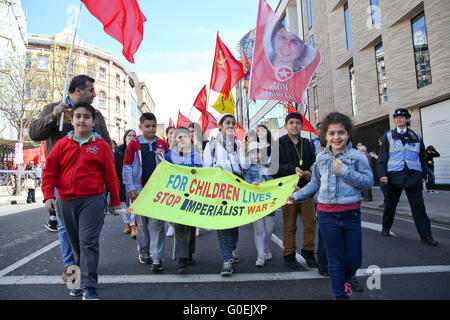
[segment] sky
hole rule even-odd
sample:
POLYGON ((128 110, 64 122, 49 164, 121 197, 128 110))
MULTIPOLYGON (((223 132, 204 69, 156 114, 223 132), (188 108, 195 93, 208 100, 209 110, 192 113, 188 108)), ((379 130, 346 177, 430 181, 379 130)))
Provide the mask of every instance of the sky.
MULTIPOLYGON (((144 24, 144 35, 142 43, 134 57, 135 63, 131 64, 123 57, 121 44, 105 33, 102 25, 83 5, 78 32, 78 35, 84 42, 112 52, 122 59, 130 72, 136 72, 141 81, 145 81, 156 105, 155 113, 159 123, 169 124, 169 117, 176 123, 178 110, 195 122, 201 114, 192 106, 197 95, 205 84, 209 87, 217 33, 237 59, 239 56, 234 47, 247 32, 256 27, 257 15, 259 0, 194 0, 190 1, 182 0, 161 1, 151 0, 138 0, 140 8, 147 20, 144 24)), ((34 34, 51 35, 59 33, 66 27, 75 25, 76 17, 80 4, 80 0, 22 0, 27 19, 27 32, 34 34)), ((214 104, 218 94, 210 91, 209 105, 214 104)), ((279 0, 265 0, 275 10, 279 0)), ((210 113, 218 115, 213 109, 209 108, 210 113)))

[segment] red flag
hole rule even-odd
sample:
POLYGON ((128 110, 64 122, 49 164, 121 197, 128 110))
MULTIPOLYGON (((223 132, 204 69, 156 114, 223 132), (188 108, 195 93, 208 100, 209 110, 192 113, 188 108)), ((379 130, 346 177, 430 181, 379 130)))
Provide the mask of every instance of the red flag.
POLYGON ((255 41, 254 52, 252 63, 250 83, 249 98, 253 100, 278 100, 298 102, 303 102, 303 93, 306 89, 315 71, 321 60, 321 54, 314 48, 305 44, 294 34, 287 31, 265 0, 260 0, 255 41))
POLYGON ((206 85, 204 85, 204 86, 199 93, 193 105, 203 114, 206 112, 207 104, 207 96, 206 85))
POLYGON ((91 14, 95 16, 104 26, 104 31, 123 45, 123 54, 129 62, 134 63, 134 59, 133 56, 138 49, 143 38, 143 31, 144 33, 143 23, 147 20, 141 11, 137 2, 137 0, 81 0, 85 5, 91 14))
POLYGON ((177 125, 176 128, 183 127, 189 128, 188 127, 191 122, 188 117, 185 116, 181 114, 180 110, 178 113, 177 125))
POLYGON ((215 117, 209 112, 206 111, 206 113, 202 114, 199 119, 198 122, 202 129, 203 134, 208 138, 211 132, 211 131, 217 128, 217 121, 215 117))
POLYGON ((243 76, 243 68, 242 63, 235 59, 229 50, 221 40, 217 34, 216 48, 212 72, 211 79, 210 88, 217 92, 224 93, 227 100, 229 92, 243 76))
POLYGON ((169 119, 169 127, 175 127, 175 125, 172 119, 170 117, 169 119))
POLYGON ((245 137, 245 131, 236 121, 235 131, 235 135, 238 140, 242 142, 244 141, 245 137))
POLYGON ((301 115, 303 120, 303 124, 302 131, 312 132, 318 136, 318 134, 315 130, 313 126, 311 124, 306 118, 306 117, 289 104, 287 104, 288 109, 288 113, 296 112, 300 114, 301 115))

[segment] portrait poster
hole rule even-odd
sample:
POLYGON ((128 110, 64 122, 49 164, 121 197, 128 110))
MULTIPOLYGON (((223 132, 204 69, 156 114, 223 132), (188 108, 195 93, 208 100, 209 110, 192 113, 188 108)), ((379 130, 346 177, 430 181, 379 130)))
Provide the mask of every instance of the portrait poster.
POLYGON ((305 103, 304 98, 304 93, 321 60, 321 56, 320 52, 312 47, 307 45, 295 34, 287 31, 275 13, 266 2, 265 0, 260 0, 257 23, 255 43, 250 79, 249 98, 253 100, 278 100, 305 103))

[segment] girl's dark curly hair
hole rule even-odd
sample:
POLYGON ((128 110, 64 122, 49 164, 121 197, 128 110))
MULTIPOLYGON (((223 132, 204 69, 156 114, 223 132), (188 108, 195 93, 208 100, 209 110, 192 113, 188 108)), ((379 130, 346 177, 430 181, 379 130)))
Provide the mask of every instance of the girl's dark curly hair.
POLYGON ((323 126, 320 135, 321 144, 326 145, 326 136, 328 129, 331 124, 342 124, 343 126, 349 134, 350 136, 349 141, 353 141, 353 124, 351 120, 348 116, 338 112, 332 112, 327 115, 321 122, 323 126))

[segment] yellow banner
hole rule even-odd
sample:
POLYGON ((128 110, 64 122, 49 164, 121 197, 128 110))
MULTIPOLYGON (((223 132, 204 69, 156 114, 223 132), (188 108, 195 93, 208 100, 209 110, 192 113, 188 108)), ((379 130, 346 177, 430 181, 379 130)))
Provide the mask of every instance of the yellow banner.
POLYGON ((232 94, 230 90, 229 94, 228 99, 225 99, 225 94, 221 93, 218 98, 214 105, 211 107, 221 114, 228 113, 235 115, 234 114, 234 109, 237 108, 232 94))
POLYGON ((203 168, 180 166, 163 161, 157 167, 139 195, 127 211, 136 214, 166 221, 209 229, 227 229, 251 223, 262 218, 285 204, 288 197, 294 190, 300 176, 292 175, 264 182, 257 185, 249 184, 242 179, 220 168, 203 168))

